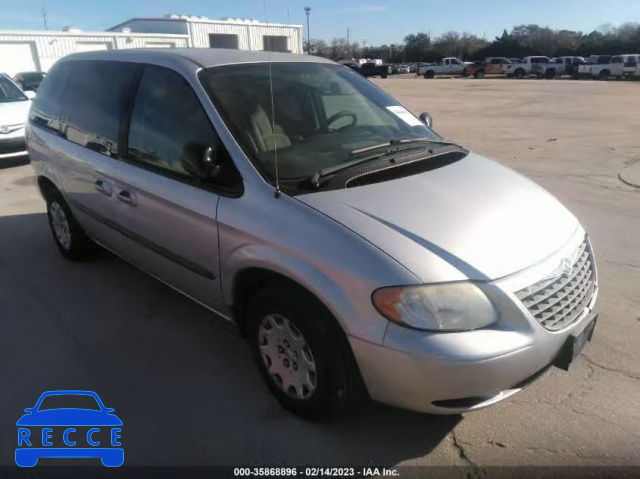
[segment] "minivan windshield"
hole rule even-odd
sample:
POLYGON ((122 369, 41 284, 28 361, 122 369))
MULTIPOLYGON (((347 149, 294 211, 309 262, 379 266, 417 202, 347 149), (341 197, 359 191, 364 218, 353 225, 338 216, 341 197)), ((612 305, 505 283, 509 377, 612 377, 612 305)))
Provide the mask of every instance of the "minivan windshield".
POLYGON ((417 118, 380 89, 358 74, 341 65, 306 62, 272 62, 220 66, 202 70, 200 78, 212 101, 245 153, 262 173, 270 179, 274 178, 276 153, 278 162, 278 175, 280 179, 296 179, 310 176, 319 170, 356 161, 368 148, 398 140, 423 139, 427 141, 440 139, 417 118))
POLYGON ((0 103, 5 102, 24 101, 28 100, 25 94, 14 84, 7 78, 3 75, 0 75, 0 103))

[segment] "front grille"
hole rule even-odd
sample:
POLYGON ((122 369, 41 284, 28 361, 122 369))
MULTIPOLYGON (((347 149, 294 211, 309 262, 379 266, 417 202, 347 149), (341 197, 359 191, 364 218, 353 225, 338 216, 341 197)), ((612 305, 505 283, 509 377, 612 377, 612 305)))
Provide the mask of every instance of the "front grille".
POLYGON ((586 236, 584 240, 568 262, 560 267, 546 278, 515 293, 518 298, 541 325, 547 329, 553 331, 559 330, 571 324, 579 318, 593 296, 595 289, 594 259, 586 236))
POLYGON ((21 152, 26 150, 24 138, 19 139, 2 141, 0 139, 0 154, 7 154, 21 152))

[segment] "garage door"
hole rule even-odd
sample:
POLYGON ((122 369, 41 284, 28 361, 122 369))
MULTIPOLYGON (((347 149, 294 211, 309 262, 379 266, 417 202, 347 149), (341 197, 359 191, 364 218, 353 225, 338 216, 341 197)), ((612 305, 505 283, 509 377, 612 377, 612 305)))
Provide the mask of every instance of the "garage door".
POLYGON ((37 59, 35 45, 30 42, 24 42, 20 43, 14 42, 0 42, 0 72, 5 73, 12 76, 19 72, 30 71, 37 71, 37 59))
POLYGON ((77 42, 75 45, 75 52, 95 51, 106 50, 111 49, 111 43, 103 42, 77 42))

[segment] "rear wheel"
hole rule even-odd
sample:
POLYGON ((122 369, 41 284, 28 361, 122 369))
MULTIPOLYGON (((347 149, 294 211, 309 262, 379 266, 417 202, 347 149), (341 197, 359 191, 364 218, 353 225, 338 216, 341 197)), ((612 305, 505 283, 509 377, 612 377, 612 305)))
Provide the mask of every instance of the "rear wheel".
POLYGON ((429 70, 424 73, 424 78, 427 79, 433 79, 435 75, 434 71, 430 70, 429 70))
POLYGON ((519 69, 515 71, 513 77, 517 79, 521 79, 523 78, 525 73, 524 70, 520 69, 519 69))
POLYGON ((381 78, 385 79, 386 78, 388 77, 388 73, 385 71, 384 70, 381 74, 381 78))
POLYGON ((462 77, 468 77, 469 75, 468 69, 466 67, 462 72, 462 77))
POLYGON ((485 77, 485 73, 484 70, 480 70, 476 72, 474 76, 478 79, 481 79, 485 77))
POLYGON ((366 396, 365 390, 356 364, 345 335, 328 311, 313 297, 305 291, 285 286, 269 286, 259 292, 252 298, 247 313, 247 337, 255 362, 270 390, 284 407, 295 414, 313 421, 321 421, 350 410, 366 396))
POLYGON ((45 193, 45 198, 47 205, 47 212, 49 223, 55 243, 62 254, 68 259, 73 261, 85 259, 90 256, 95 250, 95 244, 86 235, 75 219, 68 205, 60 193, 57 190, 51 189, 45 193))
POLYGON ((599 80, 603 81, 607 81, 609 80, 610 72, 607 70, 602 70, 599 74, 598 76, 599 80))

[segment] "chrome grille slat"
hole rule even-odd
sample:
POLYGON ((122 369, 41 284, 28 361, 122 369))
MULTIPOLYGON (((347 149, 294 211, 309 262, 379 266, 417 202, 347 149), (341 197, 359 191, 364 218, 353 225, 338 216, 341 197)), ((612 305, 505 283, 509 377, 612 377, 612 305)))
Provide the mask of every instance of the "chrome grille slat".
MULTIPOLYGON (((558 277, 543 280, 518 292, 516 294, 521 301, 525 302, 524 300, 529 297, 535 295, 541 291, 546 290, 548 286, 557 283, 558 277)), ((575 270, 576 274, 584 267, 584 261, 588 261, 589 256, 588 252, 581 252, 579 259, 574 265, 572 269, 572 274, 575 270)), ((558 290, 565 285, 558 285, 558 290)))
POLYGON ((589 272, 586 268, 585 270, 579 271, 577 275, 563 283, 561 287, 556 288, 553 292, 546 296, 535 304, 535 306, 528 307, 529 310, 538 314, 542 313, 565 299, 567 296, 572 294, 574 290, 567 292, 565 296, 558 296, 556 300, 545 305, 543 305, 542 309, 536 307, 540 305, 553 295, 562 291, 568 285, 574 288, 579 287, 584 281, 586 279, 589 272))
POLYGON ((582 243, 570 257, 574 261, 565 273, 558 268, 558 273, 551 278, 547 277, 535 283, 516 292, 516 296, 543 327, 553 331, 566 327, 578 319, 588 304, 595 291, 595 281, 593 259, 586 236, 582 243))

